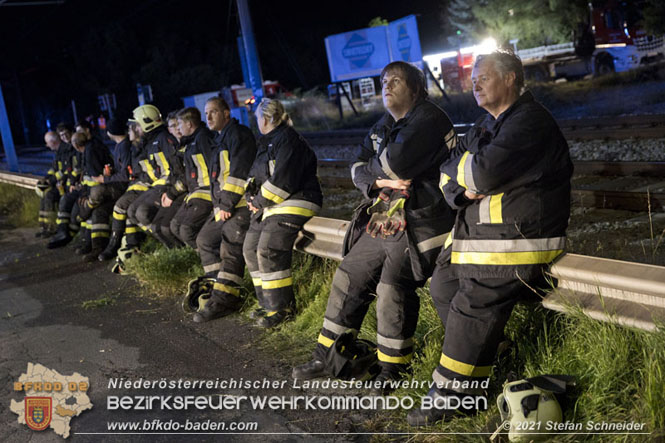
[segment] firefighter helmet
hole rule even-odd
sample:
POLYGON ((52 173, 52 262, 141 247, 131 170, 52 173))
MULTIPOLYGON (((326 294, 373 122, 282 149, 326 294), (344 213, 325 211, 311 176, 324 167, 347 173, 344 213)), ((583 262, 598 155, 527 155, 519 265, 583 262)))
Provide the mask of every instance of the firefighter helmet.
POLYGON ((148 132, 164 124, 162 118, 160 111, 153 105, 148 104, 137 107, 133 111, 133 117, 128 121, 131 123, 138 123, 144 132, 148 132))
POLYGON ((562 410, 553 392, 539 387, 528 380, 523 379, 504 384, 503 393, 498 396, 497 403, 503 422, 503 429, 509 429, 509 441, 532 441, 537 440, 541 437, 546 437, 546 423, 562 422, 562 410))

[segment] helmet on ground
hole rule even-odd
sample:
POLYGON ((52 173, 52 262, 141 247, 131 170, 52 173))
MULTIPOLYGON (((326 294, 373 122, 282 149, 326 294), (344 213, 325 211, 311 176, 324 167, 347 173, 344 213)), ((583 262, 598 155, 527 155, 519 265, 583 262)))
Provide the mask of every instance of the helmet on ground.
POLYGON ((144 132, 148 132, 164 124, 160 111, 153 105, 148 104, 137 107, 133 111, 133 117, 128 121, 134 123, 138 123, 144 132))
POLYGON ((565 393, 566 385, 571 383, 569 376, 541 376, 528 379, 524 379, 504 384, 503 393, 498 396, 497 403, 503 422, 504 429, 509 429, 508 437, 510 442, 531 441, 553 437, 545 434, 547 423, 562 422, 563 417, 561 407, 554 393, 565 393), (557 385, 550 383, 560 381, 557 385))

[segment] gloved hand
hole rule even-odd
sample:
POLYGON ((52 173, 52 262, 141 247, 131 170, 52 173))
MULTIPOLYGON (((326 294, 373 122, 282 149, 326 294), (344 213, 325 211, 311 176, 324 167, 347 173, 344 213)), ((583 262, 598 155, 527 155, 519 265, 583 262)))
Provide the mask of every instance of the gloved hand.
POLYGON ((409 195, 407 191, 401 190, 390 190, 389 194, 382 190, 374 205, 367 210, 371 217, 366 228, 366 232, 374 238, 378 235, 385 239, 402 231, 406 228, 406 221, 404 209, 404 204, 409 195))

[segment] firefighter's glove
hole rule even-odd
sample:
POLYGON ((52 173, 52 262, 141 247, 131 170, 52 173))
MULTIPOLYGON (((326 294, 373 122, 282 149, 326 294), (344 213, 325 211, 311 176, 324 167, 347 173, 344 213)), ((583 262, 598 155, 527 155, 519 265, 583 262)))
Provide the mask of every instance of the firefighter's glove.
POLYGON ((406 220, 404 210, 404 205, 406 198, 402 196, 400 191, 394 191, 391 196, 393 200, 386 194, 382 192, 372 207, 368 208, 368 212, 371 216, 366 228, 366 232, 374 238, 378 235, 385 239, 386 238, 404 230, 406 226, 406 220))

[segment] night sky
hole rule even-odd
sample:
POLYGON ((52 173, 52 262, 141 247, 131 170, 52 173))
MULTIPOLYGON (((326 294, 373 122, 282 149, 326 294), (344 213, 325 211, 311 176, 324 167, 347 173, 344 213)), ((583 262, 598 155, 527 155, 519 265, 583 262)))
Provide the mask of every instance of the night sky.
MULTIPOLYGON (((223 86, 242 82, 236 43, 239 27, 235 3, 228 0, 215 1, 181 0, 123 1, 68 0, 59 5, 10 7, 0 6, 0 78, 12 125, 15 140, 21 144, 25 127, 33 143, 39 141, 45 121, 72 120, 70 100, 75 100, 79 117, 98 112, 97 95, 109 92, 115 93, 121 112, 128 113, 136 104, 136 83, 152 84, 156 103, 164 112, 181 106, 180 97, 218 89, 223 86)), ((423 53, 445 49, 440 26, 441 1, 269 1, 249 0, 264 79, 277 80, 289 89, 323 87, 330 81, 323 39, 329 35, 366 27, 372 18, 379 16, 390 21, 411 14, 417 14, 423 53)))

